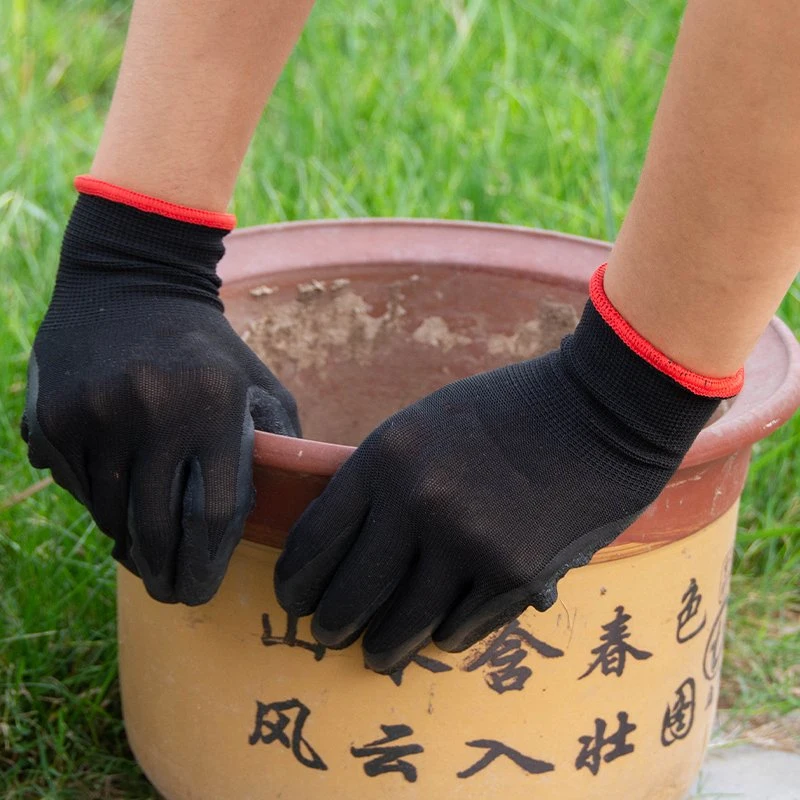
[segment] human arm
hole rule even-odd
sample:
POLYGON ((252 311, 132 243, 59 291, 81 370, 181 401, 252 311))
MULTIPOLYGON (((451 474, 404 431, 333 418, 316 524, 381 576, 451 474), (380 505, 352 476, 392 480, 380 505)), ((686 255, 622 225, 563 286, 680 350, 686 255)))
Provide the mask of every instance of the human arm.
POLYGON ((255 428, 293 435, 301 434, 294 403, 288 392, 234 332, 222 314, 216 270, 233 217, 225 212, 242 158, 258 117, 312 4, 256 0, 136 0, 116 93, 91 174, 76 181, 80 193, 64 238, 54 294, 31 353, 23 433, 33 465, 51 470, 56 481, 87 506, 99 527, 114 540, 113 556, 143 578, 147 590, 159 601, 195 604, 207 601, 217 590, 252 503, 252 448, 255 428))
POLYGON ((708 0, 688 3, 653 128, 644 167, 633 200, 611 254, 605 282, 608 297, 637 331, 676 361, 709 375, 726 375, 742 365, 774 313, 800 267, 800 59, 800 6, 791 0, 773 0, 756 4, 742 0, 708 0))

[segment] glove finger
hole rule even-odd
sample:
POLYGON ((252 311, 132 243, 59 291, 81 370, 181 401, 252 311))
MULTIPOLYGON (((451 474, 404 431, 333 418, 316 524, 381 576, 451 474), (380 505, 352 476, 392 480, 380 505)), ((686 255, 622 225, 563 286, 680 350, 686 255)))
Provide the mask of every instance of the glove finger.
POLYGON ((418 651, 431 640, 432 633, 464 594, 465 587, 447 580, 448 570, 446 565, 429 558, 422 558, 404 580, 390 601, 368 626, 363 642, 364 655, 367 666, 378 672, 387 674, 404 667, 418 651))
POLYGON ((85 470, 73 469, 69 462, 54 448, 46 440, 42 440, 37 434, 31 433, 28 451, 30 464, 40 469, 49 469, 54 482, 69 493, 80 503, 88 508, 90 504, 90 493, 85 470))
POLYGON ((176 464, 167 454, 157 454, 150 448, 145 448, 139 455, 131 470, 128 505, 128 530, 131 542, 129 556, 143 580, 148 593, 157 601, 171 603, 177 602, 175 587, 177 552, 182 535, 182 510, 184 493, 190 466, 182 460, 176 464))
POLYGON ((122 545, 127 553, 128 545, 128 527, 129 471, 127 463, 121 463, 119 459, 111 458, 106 453, 89 458, 89 471, 92 503, 90 510, 97 526, 101 531, 122 545))
POLYGON ((310 504, 288 534, 285 546, 275 566, 274 585, 277 600, 286 611, 297 616, 309 615, 315 608, 338 566, 356 539, 369 510, 369 505, 358 465, 352 456, 339 470, 321 495, 310 504))
POLYGON ((315 638, 327 647, 342 648, 356 640, 375 614, 389 599, 411 566, 413 559, 413 551, 398 528, 396 515, 371 513, 365 523, 356 541, 338 566, 319 602, 311 627, 315 638))
POLYGON ((248 447, 247 442, 252 440, 252 422, 249 417, 251 433, 244 436, 242 450, 236 460, 218 455, 192 459, 184 497, 182 519, 183 534, 179 549, 176 580, 176 599, 188 605, 199 605, 208 602, 217 592, 223 580, 233 553, 242 536, 246 519, 253 505, 252 474, 252 444, 248 447))
POLYGON ((89 493, 88 478, 85 468, 86 460, 81 453, 69 460, 51 443, 42 430, 37 415, 37 408, 39 389, 39 372, 35 353, 31 352, 27 373, 28 381, 26 395, 26 403, 20 432, 28 445, 28 458, 32 466, 38 469, 50 469, 54 482, 71 493, 78 501, 88 507, 89 503, 89 493))
POLYGON ((295 404, 293 398, 287 392, 283 392, 288 399, 283 399, 269 392, 260 386, 252 386, 248 391, 248 407, 256 429, 268 432, 296 437, 300 436, 300 427, 295 404), (288 409, 285 403, 289 404, 288 409))
POLYGON ((279 400, 289 419, 293 433, 291 435, 298 437, 302 437, 302 430, 295 398, 282 384, 279 383, 275 391, 275 395, 279 400))
MULTIPOLYGON (((252 459, 255 431, 250 394, 248 393, 236 449, 216 447, 191 460, 182 509, 182 537, 177 565, 176 598, 187 605, 199 605, 209 601, 216 593, 223 579, 233 552, 242 536, 246 519, 253 507, 255 496, 252 479, 252 459)), ((237 442, 237 432, 223 437, 222 441, 237 442)))
POLYGON ((126 536, 124 541, 115 540, 111 554, 112 558, 137 577, 141 578, 139 571, 130 556, 130 539, 126 536))
POLYGON ((38 469, 44 469, 49 467, 45 459, 46 452, 39 452, 42 448, 36 446, 36 442, 31 441, 35 434, 40 432, 36 411, 38 402, 39 372, 35 352, 31 352, 27 368, 27 382, 25 404, 20 430, 22 437, 28 446, 28 457, 31 465, 38 469))
POLYGON ((110 537, 114 542, 112 557, 134 574, 140 575, 130 555, 131 540, 128 529, 129 471, 127 464, 120 464, 118 460, 104 458, 101 456, 90 459, 90 476, 92 504, 91 513, 99 530, 110 537))
POLYGON ((280 434, 301 437, 302 433, 295 399, 288 390, 256 355, 248 348, 251 357, 252 365, 249 373, 251 377, 252 384, 251 393, 254 401, 251 406, 257 429, 280 434), (267 402, 267 414, 263 417, 258 406, 263 402, 265 398, 267 402), (271 410, 270 406, 276 402, 280 410, 278 414, 271 410))
POLYGON ((241 536, 246 518, 253 506, 252 461, 254 424, 247 399, 233 425, 214 428, 213 441, 204 445, 196 443, 197 454, 182 458, 174 467, 169 461, 174 455, 162 455, 164 448, 149 447, 143 450, 132 471, 128 526, 132 540, 131 556, 152 596, 165 602, 182 602, 188 605, 199 605, 211 599, 219 587, 233 551, 241 536))
POLYGON ((450 652, 460 652, 470 647, 489 634, 519 616, 531 603, 531 590, 529 586, 522 586, 500 595, 474 589, 456 606, 441 625, 434 631, 433 640, 441 649, 450 652))

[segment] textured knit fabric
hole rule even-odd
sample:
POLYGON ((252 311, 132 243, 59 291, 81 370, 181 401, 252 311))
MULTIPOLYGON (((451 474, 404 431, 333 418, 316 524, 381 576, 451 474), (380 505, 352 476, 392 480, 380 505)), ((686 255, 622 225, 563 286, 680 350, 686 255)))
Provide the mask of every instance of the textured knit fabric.
POLYGON ((569 568, 586 563, 597 550, 613 541, 658 496, 720 400, 695 395, 630 351, 589 301, 574 335, 566 336, 559 349, 539 358, 457 381, 392 416, 371 433, 293 528, 275 571, 277 599, 286 610, 299 616, 315 612, 311 627, 318 640, 331 647, 347 646, 366 628, 363 646, 367 665, 384 673, 401 667, 430 638, 446 651, 461 651, 531 606, 544 611, 556 601, 556 582, 569 568))
POLYGON ((66 231, 52 301, 36 338, 30 362, 26 410, 22 430, 33 466, 50 469, 55 480, 89 508, 100 529, 115 540, 113 556, 142 577, 150 594, 161 601, 195 604, 207 601, 217 589, 253 501, 252 458, 254 428, 293 435, 300 432, 293 398, 228 325, 218 295, 220 281, 214 269, 223 253, 225 231, 168 218, 95 196, 80 195, 66 231))

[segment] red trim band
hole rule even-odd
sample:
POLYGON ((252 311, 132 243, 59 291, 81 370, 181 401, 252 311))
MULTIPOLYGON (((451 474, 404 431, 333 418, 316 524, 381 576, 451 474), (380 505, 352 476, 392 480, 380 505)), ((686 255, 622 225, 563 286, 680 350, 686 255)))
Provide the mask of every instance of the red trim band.
POLYGON ((605 321, 628 347, 651 365, 693 393, 701 396, 727 398, 738 394, 743 385, 745 369, 741 368, 735 373, 725 377, 709 377, 695 372, 675 362, 655 347, 635 330, 620 314, 606 295, 603 281, 607 263, 603 263, 595 272, 590 281, 590 297, 594 306, 605 321))
POLYGON ((232 214, 197 209, 168 202, 103 181, 90 175, 80 175, 75 178, 74 185, 77 191, 83 194, 96 196, 133 207, 145 212, 152 213, 180 221, 231 231, 236 225, 236 217, 232 214))

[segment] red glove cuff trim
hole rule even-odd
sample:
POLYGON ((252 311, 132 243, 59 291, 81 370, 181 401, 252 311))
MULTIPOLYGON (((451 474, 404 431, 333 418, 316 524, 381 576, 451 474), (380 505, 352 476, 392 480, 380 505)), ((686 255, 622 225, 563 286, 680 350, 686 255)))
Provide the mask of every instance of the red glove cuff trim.
POLYGON ((590 298, 598 313, 628 347, 652 366, 668 376, 693 393, 701 396, 725 398, 738 394, 743 385, 745 369, 741 368, 735 373, 725 377, 709 377, 695 372, 677 363, 660 351, 641 335, 624 319, 613 305, 605 293, 603 281, 607 263, 603 263, 595 272, 590 281, 590 298))
POLYGON ((133 207, 145 212, 152 213, 180 221, 231 231, 236 225, 236 217, 232 214, 197 209, 168 202, 106 182, 89 175, 80 175, 75 178, 74 185, 78 192, 99 197, 133 207))

